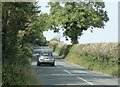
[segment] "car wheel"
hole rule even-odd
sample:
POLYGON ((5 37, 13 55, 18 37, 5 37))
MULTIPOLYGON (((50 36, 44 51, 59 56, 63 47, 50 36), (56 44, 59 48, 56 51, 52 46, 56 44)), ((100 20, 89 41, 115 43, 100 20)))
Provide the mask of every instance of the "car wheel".
POLYGON ((40 66, 40 63, 37 63, 37 66, 40 66))
POLYGON ((51 66, 56 66, 53 64, 55 63, 51 64, 51 66))

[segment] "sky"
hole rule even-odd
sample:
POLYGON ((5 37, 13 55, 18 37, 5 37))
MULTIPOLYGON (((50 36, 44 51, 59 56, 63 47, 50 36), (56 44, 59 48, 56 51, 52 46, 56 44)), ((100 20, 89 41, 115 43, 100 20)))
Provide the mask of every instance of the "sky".
MULTIPOLYGON (((118 4, 117 0, 110 1, 106 0, 105 4, 105 8, 108 13, 108 16, 110 20, 106 23, 105 22, 105 26, 104 29, 96 28, 93 29, 93 33, 91 33, 89 29, 86 31, 84 31, 82 36, 78 39, 80 45, 81 44, 90 43, 94 43, 109 42, 118 42, 118 4)), ((59 33, 54 33, 53 31, 49 30, 42 33, 44 34, 44 35, 48 41, 51 40, 51 39, 57 37, 55 38, 60 38, 60 41, 64 43, 70 44, 71 42, 71 41, 69 38, 67 42, 65 38, 65 36, 64 38, 62 33, 63 33, 62 29, 59 33)), ((50 13, 50 8, 46 8, 46 7, 48 0, 40 0, 38 4, 39 6, 40 4, 42 13, 50 13)))

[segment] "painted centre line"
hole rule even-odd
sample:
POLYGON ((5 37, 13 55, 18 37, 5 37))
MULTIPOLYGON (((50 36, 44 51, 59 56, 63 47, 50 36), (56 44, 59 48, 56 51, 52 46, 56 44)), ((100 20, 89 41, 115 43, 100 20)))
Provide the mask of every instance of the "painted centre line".
POLYGON ((86 82, 91 85, 95 85, 94 84, 84 79, 77 76, 77 78, 86 82))
POLYGON ((71 74, 69 71, 65 70, 63 70, 69 74, 71 74))
POLYGON ((62 68, 58 66, 56 66, 59 68, 62 68))
MULTIPOLYGON (((95 85, 94 84, 84 79, 77 76, 76 77, 81 80, 82 80, 87 83, 91 85, 95 85)), ((66 70, 62 70, 68 73, 68 74, 72 74, 68 71, 66 70)))

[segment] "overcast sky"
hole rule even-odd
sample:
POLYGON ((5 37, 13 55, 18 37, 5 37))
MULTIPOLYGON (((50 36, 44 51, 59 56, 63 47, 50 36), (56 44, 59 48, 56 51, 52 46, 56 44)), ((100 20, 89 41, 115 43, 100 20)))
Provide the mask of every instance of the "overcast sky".
MULTIPOLYGON (((110 1, 106 0, 107 2, 106 1, 105 4, 105 9, 107 10, 109 19, 111 19, 104 25, 106 25, 104 29, 97 28, 93 29, 93 33, 92 34, 88 28, 88 30, 83 32, 83 34, 78 41, 79 41, 80 45, 82 43, 93 43, 108 42, 118 42, 118 4, 117 0, 115 2, 114 0, 110 1)), ((43 33, 46 38, 48 41, 55 37, 60 37, 61 39, 59 40, 65 43, 69 43, 67 44, 71 43, 70 38, 67 42, 65 39, 62 35, 63 32, 61 30, 60 33, 53 33, 53 31, 49 31, 51 30, 47 31, 46 31, 43 33)), ((46 7, 48 0, 40 0, 38 4, 39 5, 41 6, 41 11, 44 13, 49 13, 50 11, 49 9, 51 8, 46 8, 46 7)))

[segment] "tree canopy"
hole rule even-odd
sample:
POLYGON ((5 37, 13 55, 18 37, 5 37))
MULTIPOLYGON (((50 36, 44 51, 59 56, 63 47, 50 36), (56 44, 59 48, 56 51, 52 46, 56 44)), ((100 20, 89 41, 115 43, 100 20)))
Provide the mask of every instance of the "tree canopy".
POLYGON ((57 2, 50 2, 47 4, 49 4, 51 8, 50 11, 49 18, 48 22, 49 28, 54 30, 54 32, 59 32, 60 29, 63 29, 64 31, 64 33, 63 33, 66 38, 68 37, 71 38, 71 42, 74 44, 77 44, 78 42, 78 36, 81 36, 82 35, 84 30, 90 29, 92 30, 94 28, 104 28, 105 24, 109 19, 107 13, 108 12, 104 9, 105 7, 105 6, 104 2, 61 2, 63 3, 57 2))
POLYGON ((9 55, 13 55, 12 50, 15 51, 18 47, 22 47, 25 45, 23 44, 29 43, 41 45, 44 45, 46 41, 44 36, 43 35, 43 31, 46 30, 44 26, 45 26, 45 23, 46 19, 44 18, 47 18, 47 14, 45 14, 39 13, 42 11, 38 10, 39 7, 35 4, 37 3, 25 2, 12 2, 8 3, 4 2, 6 3, 2 3, 2 23, 3 25, 2 30, 3 42, 2 40, 3 44, 3 54, 4 52, 3 56, 7 56, 8 57, 9 55))
POLYGON ((27 81, 23 81, 25 80, 20 78, 22 78, 25 76, 21 74, 24 72, 21 72, 23 69, 17 71, 16 68, 14 69, 15 66, 19 66, 19 64, 28 64, 29 66, 29 60, 32 56, 31 55, 31 47, 29 47, 37 44, 38 45, 45 45, 46 41, 45 37, 43 35, 43 31, 45 31, 47 29, 45 25, 46 25, 47 16, 49 15, 45 14, 42 14, 40 10, 39 11, 39 6, 36 5, 36 3, 28 2, 3 2, 2 5, 2 25, 3 23, 2 30, 2 52, 3 64, 2 68, 3 78, 2 83, 3 87, 9 87, 9 85, 24 84, 26 84, 27 81), (7 65, 8 64, 10 65, 7 65), (18 72, 15 72, 16 71, 18 72))

